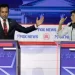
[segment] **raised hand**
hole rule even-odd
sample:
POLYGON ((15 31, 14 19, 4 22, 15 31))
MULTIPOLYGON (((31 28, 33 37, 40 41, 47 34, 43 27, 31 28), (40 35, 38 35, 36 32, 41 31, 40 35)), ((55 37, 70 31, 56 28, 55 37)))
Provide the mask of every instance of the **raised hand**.
POLYGON ((64 18, 61 18, 59 22, 59 25, 62 25, 65 21, 67 18, 68 17, 64 18))
POLYGON ((61 17, 60 21, 59 21, 59 25, 62 25, 65 21, 67 19, 67 17, 65 17, 65 14, 62 14, 60 17, 61 17), (65 18, 64 18, 65 17, 65 18))
POLYGON ((38 21, 38 16, 36 20, 36 25, 37 27, 42 24, 44 20, 44 16, 41 16, 39 20, 38 21))

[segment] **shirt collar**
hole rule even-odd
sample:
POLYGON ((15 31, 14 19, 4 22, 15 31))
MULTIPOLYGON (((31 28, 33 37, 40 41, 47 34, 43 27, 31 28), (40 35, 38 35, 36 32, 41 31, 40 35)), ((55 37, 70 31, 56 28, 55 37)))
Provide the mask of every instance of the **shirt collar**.
MULTIPOLYGON (((0 21, 4 21, 3 20, 0 16, 0 21)), ((7 18, 6 21, 8 20, 7 18)))

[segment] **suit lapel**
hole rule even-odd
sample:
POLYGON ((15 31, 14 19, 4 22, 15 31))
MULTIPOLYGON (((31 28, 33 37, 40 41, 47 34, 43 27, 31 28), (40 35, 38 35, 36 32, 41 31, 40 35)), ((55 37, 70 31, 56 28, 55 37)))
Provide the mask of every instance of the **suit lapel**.
POLYGON ((11 28, 11 21, 12 20, 8 19, 9 24, 9 28, 8 33, 10 32, 11 28))
POLYGON ((4 33, 3 26, 2 28, 1 22, 0 20, 0 29, 2 32, 3 33, 4 33))

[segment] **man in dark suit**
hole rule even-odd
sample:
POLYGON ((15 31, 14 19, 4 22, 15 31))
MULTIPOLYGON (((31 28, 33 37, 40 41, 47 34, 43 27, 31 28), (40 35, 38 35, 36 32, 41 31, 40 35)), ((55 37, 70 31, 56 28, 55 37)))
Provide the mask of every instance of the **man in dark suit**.
POLYGON ((16 30, 20 32, 28 33, 37 29, 38 26, 43 23, 44 19, 43 15, 38 21, 38 17, 36 20, 36 24, 32 26, 28 27, 27 28, 23 27, 16 22, 16 21, 9 18, 8 19, 9 10, 9 6, 6 4, 1 4, 0 7, 0 39, 14 39, 14 35, 15 31, 16 30))

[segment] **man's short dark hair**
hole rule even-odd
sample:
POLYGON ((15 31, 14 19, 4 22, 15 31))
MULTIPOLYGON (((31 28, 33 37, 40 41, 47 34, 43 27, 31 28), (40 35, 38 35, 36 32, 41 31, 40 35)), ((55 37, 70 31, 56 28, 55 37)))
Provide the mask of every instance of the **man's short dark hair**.
POLYGON ((75 15, 75 10, 71 11, 71 15, 73 12, 75 15))
POLYGON ((2 8, 3 6, 3 8, 7 7, 9 11, 9 7, 8 4, 0 4, 0 8, 2 8))

